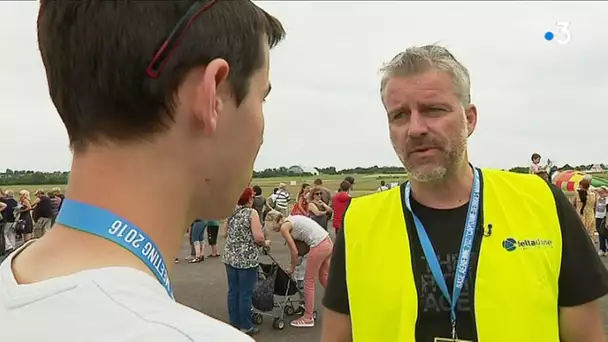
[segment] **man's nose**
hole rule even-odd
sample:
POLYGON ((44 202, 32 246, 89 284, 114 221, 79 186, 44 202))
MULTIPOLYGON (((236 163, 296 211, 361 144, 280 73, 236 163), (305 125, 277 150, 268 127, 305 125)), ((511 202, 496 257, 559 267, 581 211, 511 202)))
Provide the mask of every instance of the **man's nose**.
POLYGON ((421 115, 419 111, 416 110, 411 112, 409 120, 408 134, 411 136, 423 136, 428 133, 428 129, 427 124, 425 118, 421 115))

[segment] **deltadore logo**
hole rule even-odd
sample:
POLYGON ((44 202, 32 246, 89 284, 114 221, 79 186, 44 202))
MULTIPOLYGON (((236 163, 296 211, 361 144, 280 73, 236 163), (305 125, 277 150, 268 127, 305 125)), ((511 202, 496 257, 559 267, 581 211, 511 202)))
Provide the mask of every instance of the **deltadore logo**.
POLYGON ((510 252, 514 251, 519 248, 521 249, 536 248, 549 248, 553 246, 553 241, 539 238, 535 239, 524 239, 519 241, 514 238, 508 238, 502 241, 502 246, 506 251, 510 252))
POLYGON ((510 252, 515 250, 517 246, 517 242, 515 239, 511 238, 506 238, 502 243, 503 248, 508 251, 510 252))

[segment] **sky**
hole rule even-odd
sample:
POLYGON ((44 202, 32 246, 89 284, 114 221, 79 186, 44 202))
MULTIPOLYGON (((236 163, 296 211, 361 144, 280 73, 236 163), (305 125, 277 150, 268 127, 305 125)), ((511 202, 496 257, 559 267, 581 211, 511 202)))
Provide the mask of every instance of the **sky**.
MULTIPOLYGON (((446 47, 470 70, 472 86, 472 101, 478 108, 478 126, 469 141, 469 157, 473 164, 484 167, 509 168, 515 165, 528 165, 531 153, 537 152, 559 164, 576 164, 607 163, 608 111, 605 100, 608 95, 608 73, 605 66, 608 59, 608 31, 602 18, 608 11, 608 2, 521 2, 368 2, 256 1, 260 6, 281 20, 287 32, 287 39, 271 52, 271 79, 273 90, 264 107, 266 124, 264 142, 255 166, 256 170, 291 165, 347 167, 400 164, 390 144, 386 115, 379 96, 380 66, 411 45, 439 43, 446 47), (569 22, 570 41, 565 44, 557 43, 566 39, 556 22, 569 22), (310 147, 302 142, 311 135, 316 137, 310 147), (554 40, 547 41, 544 34, 549 31, 555 33, 554 40)), ((49 97, 46 78, 36 42, 36 21, 38 1, 0 1, 0 37, 4 44, 0 56, 0 98, 2 102, 0 121, 4 141, 13 147, 4 150, 0 158, 0 169, 69 170, 71 160, 66 131, 49 97)))

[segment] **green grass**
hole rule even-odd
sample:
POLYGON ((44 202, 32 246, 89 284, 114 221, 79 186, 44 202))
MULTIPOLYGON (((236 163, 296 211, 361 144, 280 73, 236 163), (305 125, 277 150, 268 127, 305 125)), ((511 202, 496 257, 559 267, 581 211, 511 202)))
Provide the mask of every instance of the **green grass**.
MULTIPOLYGON (((269 195, 275 187, 277 187, 282 182, 286 184, 289 192, 294 196, 298 193, 301 188, 302 184, 306 183, 311 185, 316 178, 323 179, 323 185, 333 192, 337 192, 340 184, 347 175, 321 175, 319 176, 297 177, 283 177, 256 179, 252 179, 252 185, 259 185, 262 189, 264 195, 269 195), (295 181, 295 185, 291 184, 295 181)), ((408 178, 404 175, 389 175, 379 174, 377 175, 352 175, 355 179, 354 189, 350 192, 354 196, 364 195, 376 191, 382 179, 388 184, 392 182, 402 182, 408 178)))
MULTIPOLYGON (((276 187, 282 182, 287 184, 287 188, 294 198, 299 191, 303 183, 312 184, 317 177, 323 179, 323 185, 333 192, 337 191, 341 182, 347 175, 320 175, 318 176, 294 177, 280 177, 253 179, 251 185, 259 185, 262 189, 265 196, 269 196, 275 186, 276 187), (291 182, 295 182, 294 186, 291 182)), ((354 189, 350 192, 354 196, 358 196, 374 192, 378 187, 381 180, 385 180, 387 184, 394 182, 402 182, 407 179, 406 175, 400 174, 390 175, 386 174, 366 175, 359 175, 353 174, 355 181, 354 189)), ((23 189, 28 190, 32 194, 38 189, 49 190, 57 186, 64 191, 66 184, 59 184, 57 185, 12 185, 3 187, 3 189, 11 189, 16 193, 23 189)), ((608 178, 608 173, 594 174, 595 177, 608 178)))
MULTIPOLYGON (((323 185, 333 192, 337 191, 341 182, 347 175, 321 175, 319 176, 297 177, 281 177, 254 179, 252 181, 252 185, 258 185, 263 189, 263 194, 267 196, 271 194, 272 190, 282 182, 286 184, 288 190, 294 197, 299 191, 303 183, 307 183, 311 185, 316 178, 323 179, 323 185)), ((376 175, 352 175, 355 179, 355 184, 354 189, 350 192, 355 196, 362 195, 373 192, 377 189, 381 180, 385 180, 387 184, 393 182, 401 182, 408 178, 404 175, 389 175, 380 174, 376 175)), ((10 189, 17 193, 23 189, 27 190, 32 194, 38 189, 43 189, 47 191, 57 186, 64 191, 66 184, 58 184, 56 185, 11 185, 2 187, 2 189, 10 189)))

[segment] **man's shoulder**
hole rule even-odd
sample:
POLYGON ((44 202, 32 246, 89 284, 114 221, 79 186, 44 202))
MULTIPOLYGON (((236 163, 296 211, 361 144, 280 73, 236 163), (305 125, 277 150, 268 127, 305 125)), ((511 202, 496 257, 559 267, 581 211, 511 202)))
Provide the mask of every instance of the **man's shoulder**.
MULTIPOLYGON (((155 279, 140 271, 124 268, 105 268, 81 272, 68 276, 38 283, 38 293, 22 293, 19 287, 11 289, 12 298, 0 298, 0 312, 4 302, 20 302, 25 295, 29 302, 27 310, 31 320, 45 323, 38 326, 38 332, 32 332, 15 329, 13 335, 9 334, 8 340, 34 340, 36 336, 52 337, 58 331, 62 331, 63 338, 67 340, 85 340, 91 331, 99 331, 112 341, 140 340, 151 341, 206 341, 211 340, 243 342, 251 342, 250 338, 228 325, 176 302, 172 301, 155 279), (57 314, 52 317, 48 316, 49 309, 57 314)), ((11 309, 6 315, 19 315, 19 309, 11 309)), ((3 272, 6 278, 6 264, 2 264, 3 272)))
POLYGON ((509 186, 512 188, 518 188, 522 189, 528 187, 533 187, 526 190, 527 191, 542 189, 547 189, 551 188, 551 183, 534 174, 530 174, 518 173, 504 170, 490 169, 483 168, 482 171, 482 176, 484 183, 491 181, 500 181, 504 184, 509 186))

